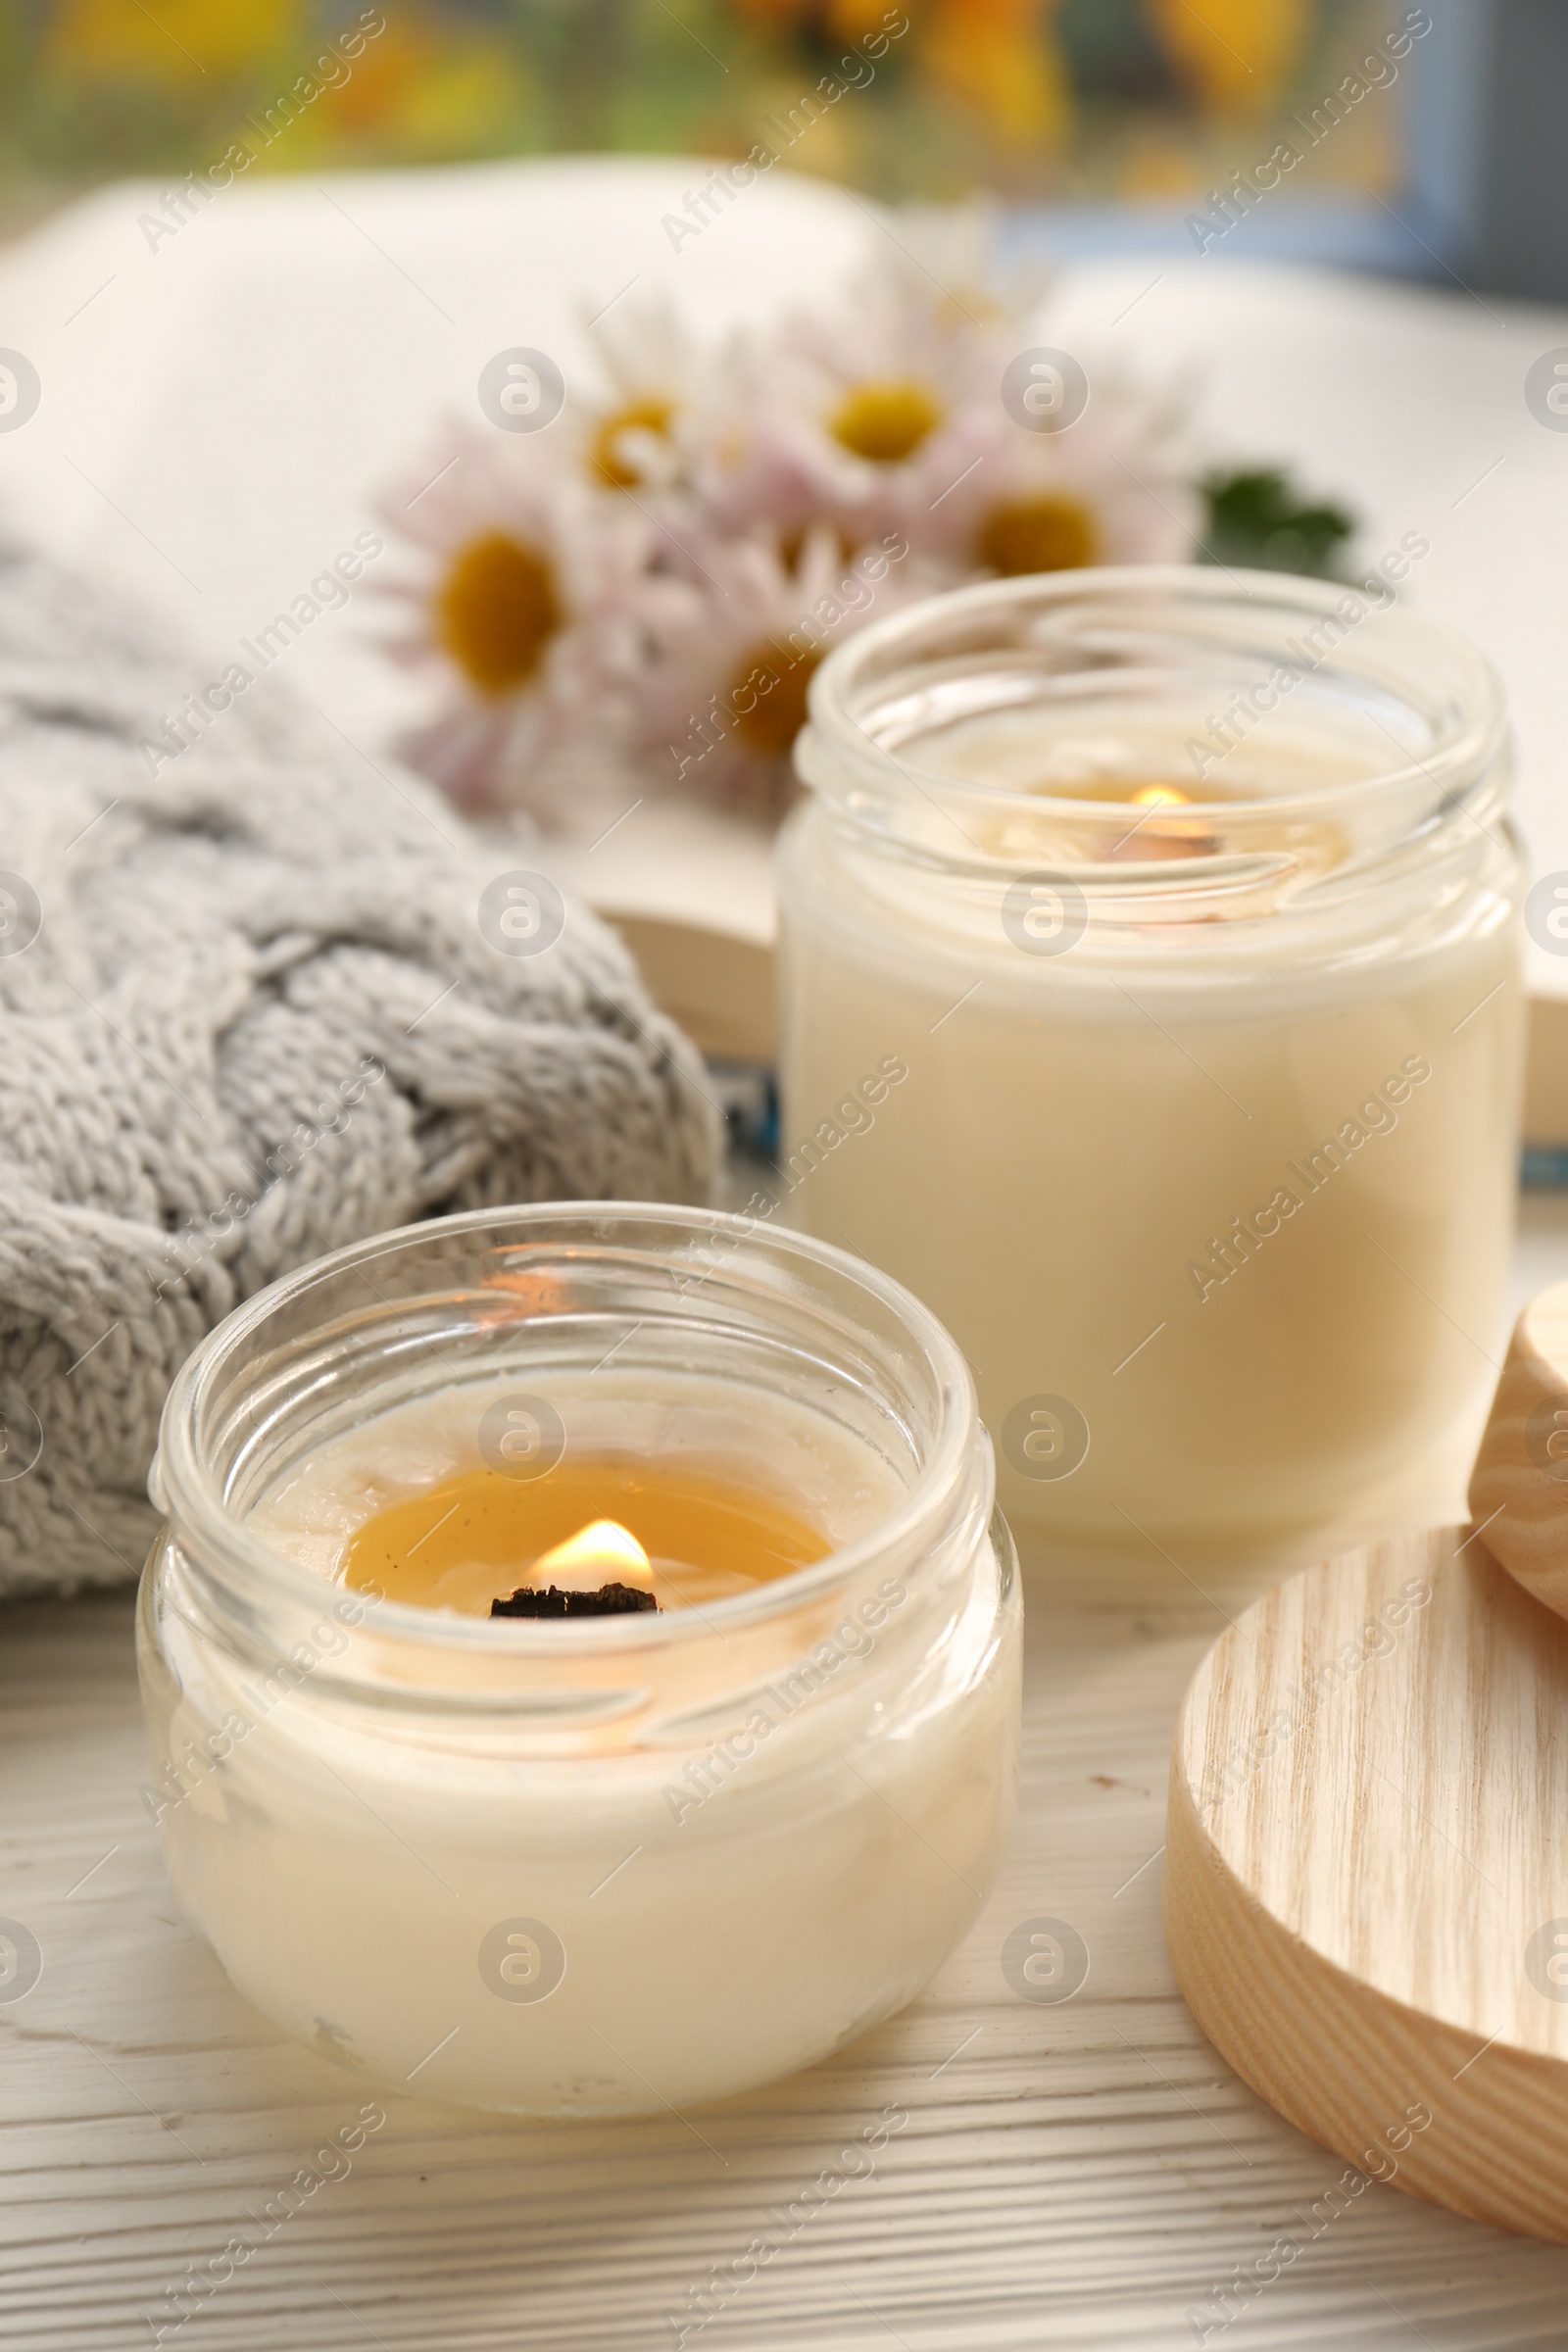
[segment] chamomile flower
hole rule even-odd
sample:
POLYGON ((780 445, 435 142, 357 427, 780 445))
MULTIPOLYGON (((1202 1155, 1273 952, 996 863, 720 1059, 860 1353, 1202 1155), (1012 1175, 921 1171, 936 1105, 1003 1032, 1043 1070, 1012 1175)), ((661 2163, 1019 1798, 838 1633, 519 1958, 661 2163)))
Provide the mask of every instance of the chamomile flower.
POLYGON ((646 599, 652 526, 632 504, 601 498, 566 476, 532 445, 456 429, 384 501, 384 517, 414 548, 408 571, 385 586, 406 607, 407 626, 389 648, 398 659, 432 668, 443 685, 442 707, 404 748, 459 804, 472 810, 524 807, 552 816, 591 770, 596 749, 610 737, 634 665, 637 613, 646 599))
POLYGON ((1086 411, 1064 430, 1033 431, 1015 422, 993 386, 990 397, 967 408, 942 442, 905 471, 888 498, 889 523, 907 538, 917 562, 954 577, 1008 576, 1100 564, 1172 562, 1191 556, 1200 522, 1181 399, 1172 389, 1146 389, 1097 369, 1086 411))
POLYGON ((907 471, 936 462, 965 411, 994 392, 999 365, 994 331, 932 281, 919 287, 912 268, 868 276, 836 314, 794 315, 770 337, 754 341, 736 361, 740 413, 694 467, 694 486, 709 514, 728 528, 745 531, 765 524, 797 537, 817 520, 832 525, 846 551, 881 535, 907 471))
POLYGON ((1088 407, 1066 423, 1032 432, 1003 398, 1008 366, 1053 338, 1037 307, 1044 280, 997 276, 993 221, 974 209, 893 216, 879 263, 832 305, 713 346, 695 340, 671 307, 618 298, 585 324, 593 362, 549 430, 527 435, 456 432, 389 502, 389 520, 416 543, 416 561, 398 588, 408 614, 401 656, 424 662, 442 683, 441 705, 408 749, 457 800, 475 809, 528 808, 550 820, 592 819, 612 792, 680 793, 773 818, 794 795, 790 757, 814 668, 836 641, 918 596, 977 578, 1177 558, 1191 551, 1200 518, 1184 388, 1150 389, 1092 366, 1088 407))
POLYGON ((648 618, 648 664, 638 683, 634 747, 649 775, 668 790, 702 797, 761 817, 777 817, 795 794, 789 753, 806 718, 808 682, 829 649, 868 620, 909 600, 901 569, 906 552, 901 543, 862 551, 856 564, 847 564, 834 529, 819 525, 808 532, 794 562, 787 561, 772 537, 728 538, 711 531, 690 538, 688 575, 648 618))
POLYGON ((684 479, 694 446, 711 434, 730 398, 733 354, 728 344, 709 345, 694 338, 668 301, 625 301, 587 324, 587 335, 601 378, 601 389, 567 416, 575 461, 590 487, 629 492, 669 490, 684 479))

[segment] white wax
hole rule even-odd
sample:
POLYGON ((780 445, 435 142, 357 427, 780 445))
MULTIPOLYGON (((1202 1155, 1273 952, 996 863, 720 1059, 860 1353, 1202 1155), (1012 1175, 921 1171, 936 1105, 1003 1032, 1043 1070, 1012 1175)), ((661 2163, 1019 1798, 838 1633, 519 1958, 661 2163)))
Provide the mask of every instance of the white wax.
POLYGON ((944 1321, 968 1356, 998 1449, 1001 1500, 1014 1521, 1099 1544, 1248 1542, 1331 1517, 1430 1446, 1465 1443, 1493 1380, 1513 1200, 1524 1004, 1514 915, 1501 891, 1446 925, 1440 906, 1423 909, 1409 936, 1325 963, 1290 960, 1288 924, 1250 966, 1226 954, 1223 923, 1116 960, 1080 950, 1054 957, 1023 955, 957 884, 845 846, 815 806, 795 820, 783 853, 783 1162, 791 1215, 808 1232, 858 1250, 906 1285, 944 1321), (1088 1426, 1088 1449, 1064 1477, 1019 1458, 1016 1415, 1034 1398, 1066 1399, 1088 1426), (1316 1181, 1309 1162, 1329 1138, 1338 1145, 1316 1181))

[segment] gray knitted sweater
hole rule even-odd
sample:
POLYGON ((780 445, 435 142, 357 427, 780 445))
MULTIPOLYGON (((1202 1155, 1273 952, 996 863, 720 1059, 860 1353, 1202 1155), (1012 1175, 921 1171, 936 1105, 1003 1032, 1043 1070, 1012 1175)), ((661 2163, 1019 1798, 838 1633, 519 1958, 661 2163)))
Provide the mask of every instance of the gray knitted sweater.
POLYGON ((326 721, 262 681, 155 773, 141 744, 212 669, 148 635, 42 561, 0 551, 0 1594, 117 1581, 136 1574, 157 1522, 143 1491, 167 1386, 190 1349, 235 1302, 303 1261, 357 1238, 442 1210, 551 1197, 706 1199, 718 1140, 695 1051, 652 1006, 622 947, 578 906, 543 953, 537 916, 497 922, 498 878, 548 856, 486 844, 412 774, 366 758, 326 721))

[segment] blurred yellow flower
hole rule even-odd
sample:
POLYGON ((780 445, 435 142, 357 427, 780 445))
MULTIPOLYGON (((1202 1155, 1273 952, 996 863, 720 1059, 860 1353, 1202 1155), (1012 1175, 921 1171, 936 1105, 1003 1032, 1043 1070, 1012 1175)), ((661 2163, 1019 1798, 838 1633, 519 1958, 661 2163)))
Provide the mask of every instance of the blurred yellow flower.
POLYGON ((60 0, 51 18, 50 45, 56 63, 76 78, 101 82, 141 79, 186 89, 197 74, 229 81, 279 53, 291 55, 308 43, 308 15, 300 0, 158 0, 154 14, 134 5, 134 0, 60 0))
POLYGON ((1313 21, 1312 0, 1144 0, 1147 19, 1177 73, 1202 106, 1211 111, 1264 111, 1279 101, 1299 60, 1313 21))
POLYGON ((483 152, 505 144, 508 126, 526 89, 526 71, 520 60, 493 36, 437 27, 416 16, 388 14, 386 30, 356 59, 352 78, 332 93, 330 123, 341 144, 389 148, 401 160, 438 159, 446 154, 483 152))
POLYGON ((928 9, 911 9, 927 76, 981 117, 988 132, 1014 149, 1051 149, 1063 143, 1070 122, 1071 101, 1066 69, 1045 19, 1055 0, 939 0, 928 9))
MULTIPOLYGON (((832 38, 853 42, 884 28, 884 20, 887 13, 887 0, 830 0, 826 12, 826 29, 832 38)), ((911 5, 917 5, 919 0, 911 0, 911 5)))

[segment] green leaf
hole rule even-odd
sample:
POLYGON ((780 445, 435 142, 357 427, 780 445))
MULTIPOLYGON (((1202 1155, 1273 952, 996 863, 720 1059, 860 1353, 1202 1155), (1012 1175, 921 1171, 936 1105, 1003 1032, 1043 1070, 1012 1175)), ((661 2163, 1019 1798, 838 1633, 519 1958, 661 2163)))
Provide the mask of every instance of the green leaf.
POLYGON ((1253 467, 1210 473, 1200 484, 1208 509, 1200 560, 1216 565, 1276 570, 1317 576, 1335 576, 1339 552, 1356 527, 1353 515, 1342 506, 1303 497, 1282 467, 1253 467))

